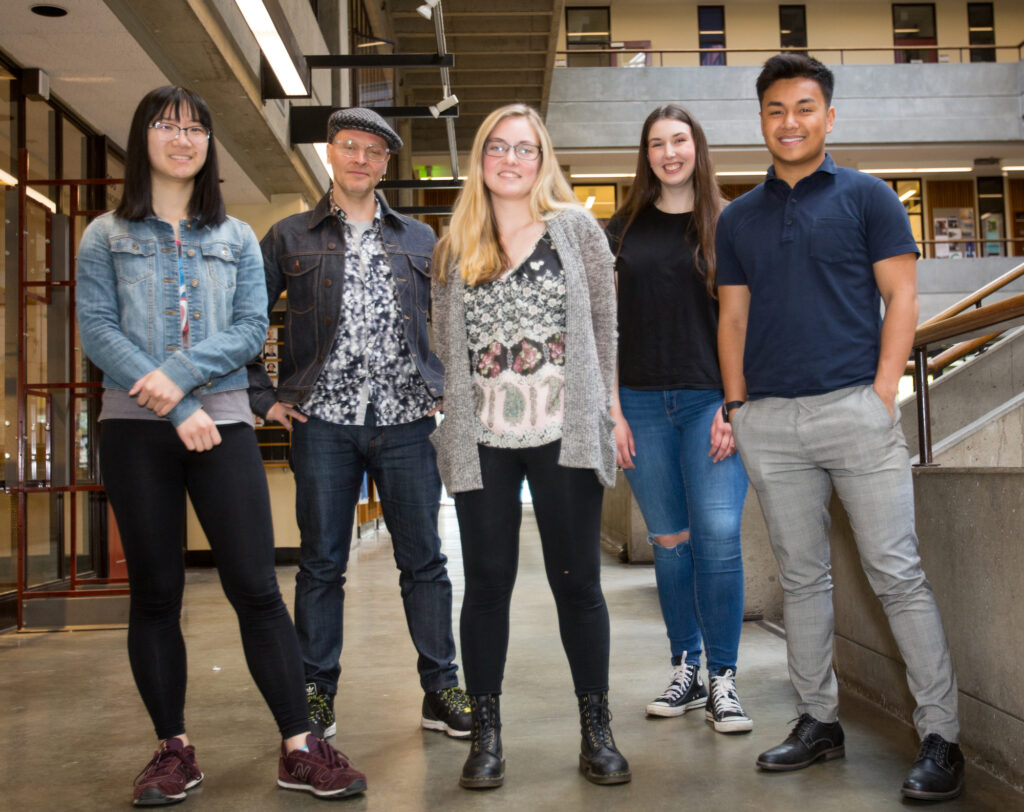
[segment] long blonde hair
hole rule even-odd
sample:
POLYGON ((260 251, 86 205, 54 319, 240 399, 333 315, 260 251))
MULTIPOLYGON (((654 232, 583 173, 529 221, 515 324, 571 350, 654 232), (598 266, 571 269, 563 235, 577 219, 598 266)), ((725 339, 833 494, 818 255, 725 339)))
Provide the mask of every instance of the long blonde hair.
POLYGON ((448 234, 440 240, 435 250, 434 267, 439 281, 446 282, 449 267, 457 265, 462 278, 467 285, 475 286, 498 278, 510 262, 501 245, 489 192, 484 183, 482 168, 485 144, 492 131, 506 118, 520 116, 525 118, 535 131, 541 148, 540 165, 529 199, 530 212, 535 221, 547 220, 563 209, 580 205, 557 163, 550 137, 537 111, 528 105, 517 103, 497 108, 483 121, 475 136, 471 150, 467 179, 455 203, 448 234))

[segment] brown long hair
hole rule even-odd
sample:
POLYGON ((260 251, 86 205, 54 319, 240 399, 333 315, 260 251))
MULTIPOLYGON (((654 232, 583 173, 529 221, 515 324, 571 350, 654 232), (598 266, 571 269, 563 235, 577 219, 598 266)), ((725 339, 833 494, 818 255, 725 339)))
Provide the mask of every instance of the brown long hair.
POLYGON ((626 233, 640 213, 655 203, 661 191, 661 183, 652 169, 648 155, 648 139, 651 128, 659 120, 672 118, 690 126, 695 149, 695 166, 691 181, 694 192, 694 208, 691 223, 695 264, 704 277, 709 295, 715 298, 716 277, 715 232, 718 216, 725 202, 713 170, 707 139, 698 121, 688 110, 677 104, 669 104, 657 108, 648 115, 642 128, 634 183, 622 204, 613 216, 626 220, 619 238, 619 251, 626 233))

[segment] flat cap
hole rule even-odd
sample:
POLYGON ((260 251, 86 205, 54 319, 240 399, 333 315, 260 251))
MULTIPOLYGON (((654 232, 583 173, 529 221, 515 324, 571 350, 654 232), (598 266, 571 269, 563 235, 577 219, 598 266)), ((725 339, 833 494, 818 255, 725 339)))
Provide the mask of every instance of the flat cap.
POLYGON ((384 139, 390 153, 398 153, 403 147, 402 140, 380 115, 371 109, 355 107, 336 110, 331 115, 328 122, 328 142, 331 142, 339 131, 348 129, 368 132, 379 136, 384 139))

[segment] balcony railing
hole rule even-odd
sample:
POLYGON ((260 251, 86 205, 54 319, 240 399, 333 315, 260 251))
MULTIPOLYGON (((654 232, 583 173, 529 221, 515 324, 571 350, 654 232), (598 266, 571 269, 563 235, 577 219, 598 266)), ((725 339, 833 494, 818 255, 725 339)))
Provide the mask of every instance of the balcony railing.
POLYGON ((1018 61, 1024 60, 1024 40, 1016 45, 914 45, 912 49, 905 46, 875 47, 741 48, 703 48, 681 49, 626 48, 576 49, 556 52, 555 67, 567 67, 568 58, 588 55, 595 57, 600 67, 634 68, 641 67, 677 67, 696 66, 709 57, 725 55, 727 62, 729 56, 747 55, 765 57, 783 52, 807 53, 825 64, 903 64, 909 61, 901 58, 909 50, 929 55, 927 59, 914 59, 909 62, 956 63, 971 63, 970 55, 972 51, 993 53, 997 62, 1000 53, 1018 61), (872 54, 879 54, 879 61, 868 61, 872 54))

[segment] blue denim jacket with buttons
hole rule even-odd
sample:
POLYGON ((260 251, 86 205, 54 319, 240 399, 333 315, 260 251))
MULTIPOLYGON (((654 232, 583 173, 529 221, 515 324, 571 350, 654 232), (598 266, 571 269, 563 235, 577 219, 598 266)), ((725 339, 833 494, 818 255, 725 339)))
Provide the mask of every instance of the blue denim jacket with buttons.
MULTIPOLYGON (((275 391, 262 363, 258 361, 249 366, 250 404, 254 412, 263 416, 278 401, 301 404, 310 394, 332 349, 340 320, 345 261, 345 233, 331 212, 329 191, 312 211, 288 216, 273 226, 262 241, 269 306, 273 307, 283 292, 287 291, 287 308, 277 390, 275 391)), ((443 365, 429 347, 428 324, 430 308, 430 263, 437 236, 429 226, 392 210, 382 196, 377 194, 382 214, 382 239, 388 256, 404 327, 404 337, 419 372, 433 397, 442 397, 443 365)))
POLYGON ((193 220, 180 221, 180 234, 191 346, 182 347, 178 254, 172 225, 154 215, 133 223, 106 212, 86 228, 78 250, 76 280, 77 315, 82 346, 87 356, 102 370, 104 387, 129 390, 138 379, 158 368, 187 394, 167 415, 177 427, 201 406, 193 390, 212 393, 247 388, 245 365, 261 352, 268 328, 267 303, 262 257, 256 237, 249 225, 230 216, 220 225, 198 227, 193 220))

